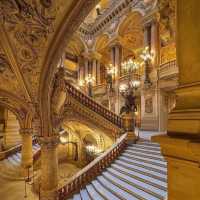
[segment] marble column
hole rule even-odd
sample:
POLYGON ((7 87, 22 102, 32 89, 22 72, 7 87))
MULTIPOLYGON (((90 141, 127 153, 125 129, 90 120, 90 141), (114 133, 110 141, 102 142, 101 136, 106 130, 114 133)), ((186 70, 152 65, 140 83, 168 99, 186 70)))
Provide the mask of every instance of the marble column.
POLYGON ((177 42, 177 58, 179 70, 179 87, 176 91, 177 98, 176 106, 169 115, 168 122, 167 135, 153 136, 153 141, 160 143, 162 151, 168 162, 168 200, 180 200, 184 199, 197 200, 200 196, 200 192, 199 188, 200 184, 200 170, 199 166, 200 156, 200 145, 199 141, 200 135, 200 47, 199 49, 200 39, 199 35, 200 31, 200 22, 199 24, 200 14, 199 9, 200 5, 200 1, 192 0, 189 1, 185 0, 177 0, 176 12, 177 24, 176 22, 177 28, 176 36, 177 42))
POLYGON ((95 79, 94 84, 93 82, 93 86, 96 86, 97 84, 97 62, 99 62, 95 59, 93 59, 92 62, 92 75, 95 79))
POLYGON ((151 50, 153 54, 153 59, 152 64, 154 67, 155 68, 160 67, 158 66, 159 64, 159 49, 160 45, 159 32, 159 24, 156 18, 153 18, 151 22, 151 50))
POLYGON ((111 45, 110 49, 111 53, 111 58, 112 64, 115 68, 116 67, 117 72, 115 76, 114 81, 115 97, 114 96, 115 100, 115 108, 114 113, 115 111, 118 115, 120 111, 120 106, 119 102, 120 104, 119 87, 119 79, 121 70, 122 54, 122 47, 119 43, 115 43, 111 45))
POLYGON ((84 78, 84 61, 82 57, 80 55, 78 58, 78 81, 80 81, 84 80, 85 76, 84 78))
POLYGON ((21 130, 20 128, 20 133, 22 137, 22 150, 21 165, 23 168, 24 169, 31 168, 33 164, 33 154, 32 143, 32 139, 33 129, 29 128, 22 128, 21 130))
POLYGON ((96 63, 97 70, 96 68, 97 72, 97 80, 96 78, 97 82, 96 80, 98 86, 99 85, 101 84, 101 80, 100 73, 101 73, 100 68, 100 62, 101 61, 97 60, 97 65, 96 63))
POLYGON ((57 198, 58 177, 58 157, 57 153, 58 137, 50 137, 48 138, 44 138, 40 139, 41 149, 41 184, 40 188, 41 200, 56 200, 57 198))

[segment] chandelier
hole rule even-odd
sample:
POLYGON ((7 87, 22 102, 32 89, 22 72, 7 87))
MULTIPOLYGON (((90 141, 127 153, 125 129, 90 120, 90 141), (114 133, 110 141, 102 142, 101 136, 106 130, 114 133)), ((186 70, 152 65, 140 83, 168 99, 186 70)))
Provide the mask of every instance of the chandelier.
POLYGON ((134 61, 131 59, 127 60, 129 61, 124 61, 122 64, 122 69, 124 73, 128 73, 135 72, 139 69, 139 63, 135 61, 134 61))

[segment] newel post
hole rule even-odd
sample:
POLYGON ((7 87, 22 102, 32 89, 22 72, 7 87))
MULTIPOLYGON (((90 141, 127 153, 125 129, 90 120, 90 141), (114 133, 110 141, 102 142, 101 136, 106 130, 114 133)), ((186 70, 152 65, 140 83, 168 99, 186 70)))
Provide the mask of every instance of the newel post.
POLYGON ((137 136, 135 134, 134 117, 134 112, 124 112, 122 115, 122 125, 124 130, 127 134, 127 143, 135 143, 137 139, 137 136))

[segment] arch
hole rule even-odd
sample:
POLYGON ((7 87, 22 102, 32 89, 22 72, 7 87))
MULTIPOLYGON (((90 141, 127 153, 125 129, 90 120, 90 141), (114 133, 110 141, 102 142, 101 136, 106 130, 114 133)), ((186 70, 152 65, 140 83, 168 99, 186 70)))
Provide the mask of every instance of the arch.
POLYGON ((74 34, 69 42, 66 47, 66 51, 70 53, 71 54, 78 56, 83 52, 86 50, 87 46, 80 36, 79 36, 76 34, 74 34))
POLYGON ((120 40, 122 44, 126 49, 130 49, 135 50, 139 48, 143 47, 144 37, 143 33, 142 20, 143 16, 142 14, 139 10, 135 9, 133 11, 129 13, 119 25, 118 30, 118 34, 120 38, 120 40))
POLYGON ((92 135, 92 136, 96 141, 97 146, 102 149, 104 149, 110 146, 114 142, 114 138, 109 136, 108 135, 108 134, 99 128, 94 126, 93 124, 88 123, 85 121, 79 119, 78 120, 76 116, 75 119, 71 119, 67 120, 64 121, 64 125, 70 127, 71 130, 73 130, 73 134, 78 138, 84 143, 83 139, 84 139, 87 134, 92 135), (82 130, 82 134, 81 132, 82 130))
POLYGON ((4 107, 9 110, 15 114, 19 122, 20 126, 20 128, 32 128, 33 112, 32 114, 33 110, 31 109, 31 105, 29 105, 21 99, 20 99, 14 95, 6 91, 0 89, 0 105, 4 107))
POLYGON ((51 121, 51 97, 52 87, 54 75, 56 71, 57 65, 65 47, 65 45, 69 40, 80 24, 87 15, 91 9, 95 6, 98 1, 96 0, 92 1, 84 0, 77 0, 73 8, 70 13, 65 14, 62 25, 59 26, 59 28, 54 35, 51 43, 48 48, 49 50, 46 54, 43 64, 42 73, 41 71, 38 95, 39 99, 39 104, 41 120, 41 131, 44 136, 49 136, 53 134, 53 129, 51 121))
POLYGON ((108 34, 102 34, 104 35, 99 35, 101 36, 97 37, 94 47, 95 45, 95 50, 98 52, 102 52, 107 46, 109 41, 109 37, 108 34))

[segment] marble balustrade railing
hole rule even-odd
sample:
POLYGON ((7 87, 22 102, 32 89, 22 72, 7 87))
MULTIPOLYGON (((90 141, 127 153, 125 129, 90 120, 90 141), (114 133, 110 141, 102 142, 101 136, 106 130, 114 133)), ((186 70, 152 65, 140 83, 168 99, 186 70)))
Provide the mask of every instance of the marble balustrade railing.
POLYGON ((162 64, 161 64, 158 73, 159 71, 159 79, 164 79, 171 76, 179 74, 178 73, 178 67, 176 61, 177 60, 173 60, 166 63, 162 64))
POLYGON ((117 142, 101 155, 94 160, 88 165, 68 180, 68 182, 62 187, 58 189, 58 194, 59 200, 63 200, 72 195, 79 190, 84 187, 94 178, 99 174, 115 160, 122 152, 125 149, 126 145, 126 140, 127 134, 123 134, 117 141, 117 142))

